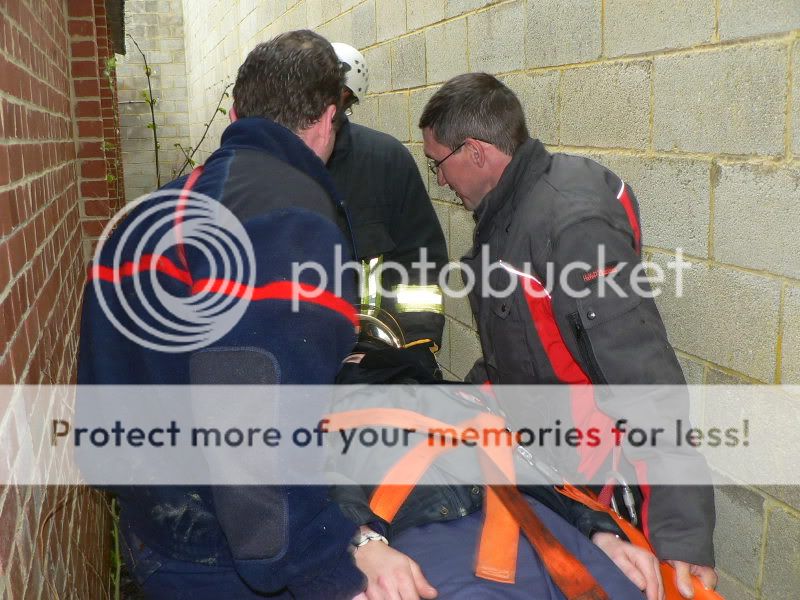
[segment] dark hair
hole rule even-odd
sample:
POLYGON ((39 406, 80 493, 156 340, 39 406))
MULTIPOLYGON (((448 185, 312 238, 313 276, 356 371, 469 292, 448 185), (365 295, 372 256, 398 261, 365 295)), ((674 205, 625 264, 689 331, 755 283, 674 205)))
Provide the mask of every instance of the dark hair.
POLYGON ((297 133, 319 120, 327 106, 332 104, 339 107, 345 77, 339 60, 331 44, 323 37, 309 30, 298 30, 284 33, 255 47, 249 54, 239 69, 233 92, 235 109, 238 117, 266 117, 297 133))
POLYGON ((444 84, 431 98, 426 105, 419 122, 420 129, 430 128, 439 143, 454 149, 467 138, 478 139, 492 144, 506 154, 511 155, 529 138, 522 106, 514 93, 496 78, 486 73, 467 73, 453 78, 444 84))

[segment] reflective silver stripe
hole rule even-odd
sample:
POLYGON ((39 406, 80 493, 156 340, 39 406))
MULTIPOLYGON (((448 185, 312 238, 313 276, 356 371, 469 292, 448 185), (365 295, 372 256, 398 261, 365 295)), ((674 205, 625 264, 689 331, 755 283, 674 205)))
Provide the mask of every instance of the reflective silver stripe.
POLYGON ((437 285, 428 285, 424 286, 416 285, 399 285, 392 288, 396 296, 397 313, 406 312, 432 312, 440 314, 444 314, 443 301, 443 296, 441 288, 437 285))
POLYGON ((510 265, 510 264, 501 260, 498 262, 503 269, 512 274, 514 274, 520 277, 527 278, 535 282, 542 287, 545 294, 547 298, 551 298, 551 296, 545 285, 536 277, 532 274, 523 272, 510 265))
POLYGON ((380 288, 378 280, 379 270, 383 257, 379 256, 369 259, 369 261, 363 260, 362 265, 361 291, 360 296, 362 305, 380 309, 381 298, 380 293, 380 288))

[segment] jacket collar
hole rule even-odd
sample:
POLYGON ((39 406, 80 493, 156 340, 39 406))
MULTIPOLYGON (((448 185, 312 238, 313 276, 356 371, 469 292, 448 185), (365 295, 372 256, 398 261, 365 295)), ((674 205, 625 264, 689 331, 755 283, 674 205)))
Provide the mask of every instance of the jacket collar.
POLYGON ((305 173, 323 187, 338 206, 343 206, 341 199, 323 162, 303 141, 299 136, 285 127, 269 119, 258 117, 240 118, 229 125, 222 134, 220 147, 217 152, 224 152, 235 149, 252 149, 266 152, 305 173))
POLYGON ((524 178, 526 186, 533 186, 549 166, 552 156, 538 139, 529 138, 517 150, 502 175, 496 187, 488 193, 475 211, 475 217, 478 224, 477 233, 482 232, 494 219, 498 212, 506 206, 514 210, 523 194, 518 193, 524 178))
POLYGON ((337 133, 333 152, 330 163, 349 154, 352 147, 351 123, 347 117, 343 117, 342 123, 337 133))

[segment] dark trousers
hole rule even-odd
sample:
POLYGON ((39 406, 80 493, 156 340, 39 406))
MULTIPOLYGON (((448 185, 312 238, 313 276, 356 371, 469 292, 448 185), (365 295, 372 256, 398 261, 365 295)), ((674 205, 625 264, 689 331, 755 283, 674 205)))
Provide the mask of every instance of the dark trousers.
POLYGON ((287 593, 275 595, 263 595, 252 590, 243 581, 232 566, 227 565, 223 566, 182 561, 163 556, 151 549, 138 543, 124 543, 122 549, 123 555, 130 571, 147 600, 262 600, 266 598, 280 600, 286 600, 293 597, 287 593))
MULTIPOLYGON (((520 540, 515 584, 505 584, 478 578, 474 575, 474 564, 483 518, 482 511, 456 520, 430 524, 408 530, 395 538, 392 545, 412 558, 419 564, 425 576, 439 592, 438 599, 455 598, 462 600, 563 600, 564 596, 551 580, 537 554, 524 536, 520 540)), ((583 563, 613 600, 643 600, 644 596, 599 548, 559 516, 542 505, 530 501, 538 516, 559 541, 583 563)))

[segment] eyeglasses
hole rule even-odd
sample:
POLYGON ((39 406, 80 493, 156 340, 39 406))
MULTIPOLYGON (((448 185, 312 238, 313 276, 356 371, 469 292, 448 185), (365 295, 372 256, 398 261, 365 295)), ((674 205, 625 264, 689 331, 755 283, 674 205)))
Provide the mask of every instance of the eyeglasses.
POLYGON ((450 153, 442 159, 437 161, 431 158, 428 158, 428 167, 430 171, 433 175, 438 176, 439 169, 444 162, 459 150, 466 142, 466 140, 459 145, 450 153))

